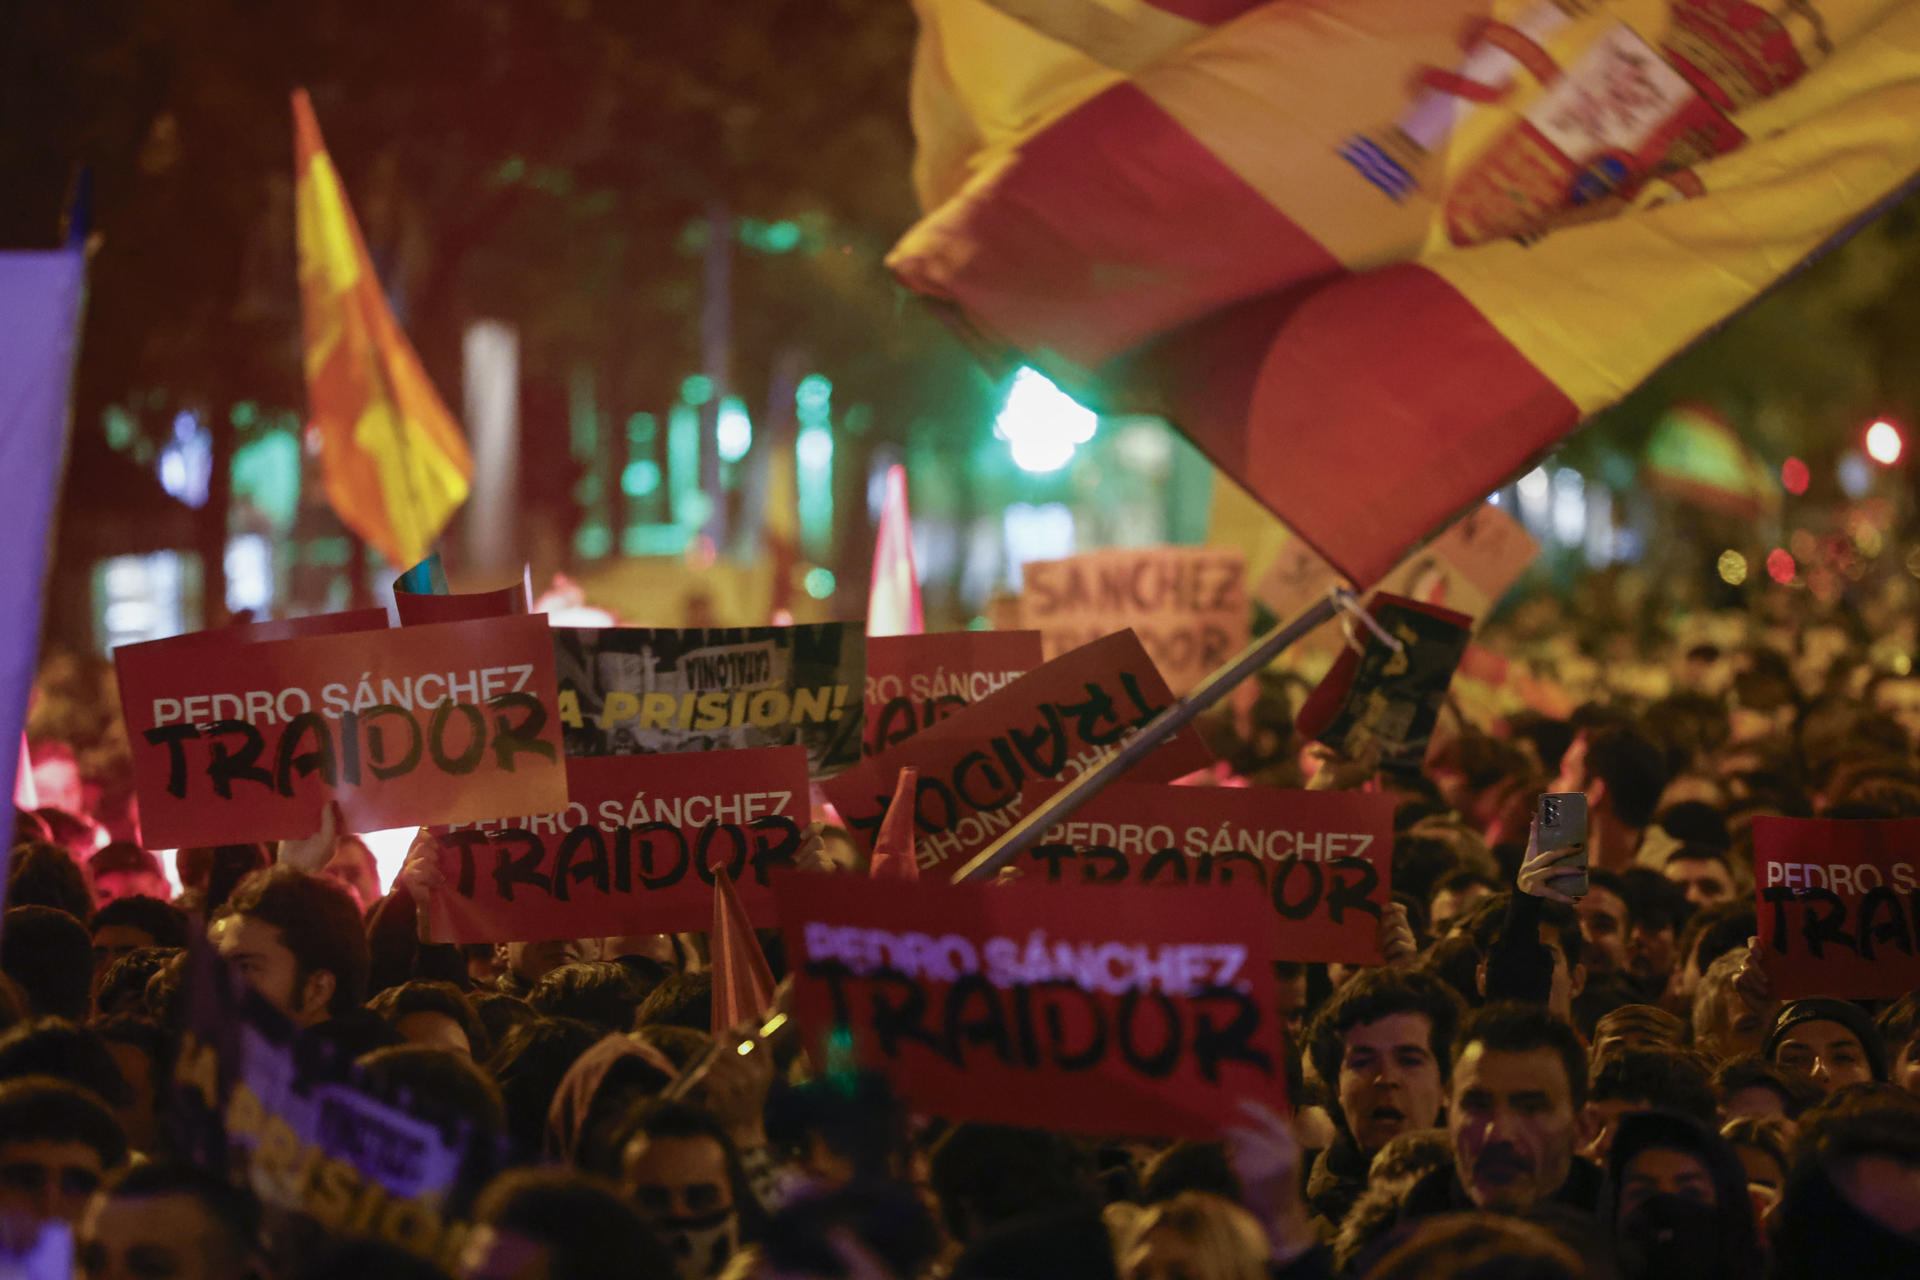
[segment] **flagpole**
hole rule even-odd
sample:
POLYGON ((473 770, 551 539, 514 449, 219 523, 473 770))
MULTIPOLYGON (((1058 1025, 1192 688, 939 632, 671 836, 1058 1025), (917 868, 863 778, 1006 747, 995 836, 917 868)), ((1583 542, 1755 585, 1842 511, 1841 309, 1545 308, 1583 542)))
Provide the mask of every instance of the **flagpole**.
POLYGON ((1038 840, 1047 829, 1070 816, 1104 788, 1291 645, 1333 617, 1354 597, 1343 589, 1337 589, 1291 620, 1255 639, 1242 652, 1161 713, 1116 752, 1045 801, 950 877, 953 883, 985 879, 1001 869, 1038 840))

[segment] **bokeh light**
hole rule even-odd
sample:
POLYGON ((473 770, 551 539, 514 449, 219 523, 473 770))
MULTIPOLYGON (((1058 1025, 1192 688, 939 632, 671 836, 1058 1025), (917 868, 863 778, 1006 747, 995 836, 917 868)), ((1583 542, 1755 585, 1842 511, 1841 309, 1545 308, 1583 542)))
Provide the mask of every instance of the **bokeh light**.
POLYGON ((1766 565, 1769 576, 1782 585, 1790 584, 1796 576, 1797 566, 1793 555, 1783 548, 1775 548, 1767 557, 1766 565))
POLYGON ((1738 551, 1728 548, 1718 557, 1717 568, 1722 580, 1731 585, 1738 586, 1746 580, 1749 568, 1746 558, 1738 551))
POLYGON ((1810 472, 1806 463, 1797 457, 1788 457, 1781 466, 1781 483, 1787 492, 1797 496, 1805 493, 1810 483, 1810 472))
POLYGON ((1876 462, 1884 466, 1892 466, 1900 459, 1903 449, 1903 441, 1899 429, 1889 422, 1881 420, 1873 423, 1868 427, 1865 438, 1865 445, 1868 455, 1876 462))

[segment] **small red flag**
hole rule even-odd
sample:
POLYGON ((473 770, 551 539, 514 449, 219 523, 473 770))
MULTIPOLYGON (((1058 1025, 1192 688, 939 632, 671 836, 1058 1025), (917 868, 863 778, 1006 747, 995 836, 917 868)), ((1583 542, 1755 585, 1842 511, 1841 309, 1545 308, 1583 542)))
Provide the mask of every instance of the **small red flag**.
POLYGON ((876 545, 870 593, 867 634, 871 636, 916 635, 924 631, 924 615, 913 552, 905 468, 896 464, 888 471, 876 545))
POLYGON ((713 924, 710 942, 713 978, 712 989, 712 1032, 717 1037, 733 1027, 758 1021, 772 1003, 775 983, 748 916, 723 865, 713 867, 715 892, 713 924))
POLYGON ((869 872, 871 878, 919 880, 914 838, 914 808, 918 776, 916 768, 902 767, 894 795, 875 840, 869 872))

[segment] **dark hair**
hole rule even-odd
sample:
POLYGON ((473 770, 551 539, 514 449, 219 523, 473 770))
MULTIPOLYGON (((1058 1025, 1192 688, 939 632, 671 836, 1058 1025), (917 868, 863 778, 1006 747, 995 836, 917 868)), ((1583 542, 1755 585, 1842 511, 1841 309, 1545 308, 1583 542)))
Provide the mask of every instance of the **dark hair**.
POLYGON ((135 1014, 151 1015, 155 1012, 148 1006, 147 995, 153 975, 164 967, 173 956, 186 954, 181 948, 143 947, 124 954, 109 964, 94 995, 94 1005, 98 1015, 135 1014))
POLYGON ((542 1016, 576 1018, 611 1032, 627 1032, 643 997, 641 980, 629 968, 614 962, 577 962, 557 966, 538 979, 526 997, 528 1004, 542 1016))
POLYGON ((1684 889, 1668 879, 1659 871, 1649 867, 1632 866, 1619 873, 1619 895, 1627 906, 1630 923, 1636 927, 1656 932, 1666 929, 1680 930, 1693 913, 1693 905, 1687 901, 1684 889))
POLYGON ((1630 828, 1643 829, 1651 823, 1658 800, 1668 780, 1668 765, 1662 750, 1646 735, 1630 725, 1619 724, 1588 729, 1584 764, 1589 776, 1604 782, 1615 814, 1630 828))
POLYGON ((1492 877, 1477 869, 1463 868, 1446 874, 1433 884, 1426 900, 1429 904, 1441 891, 1458 893, 1473 887, 1483 887, 1497 894, 1503 886, 1492 877))
POLYGON ((1587 1095, 1587 1052, 1574 1028, 1542 1005, 1498 1001, 1468 1015, 1455 1036, 1452 1058, 1454 1066, 1471 1045, 1479 1044, 1487 1051, 1526 1053, 1546 1049, 1558 1055, 1567 1076, 1572 1104, 1576 1110, 1585 1103, 1587 1095))
POLYGON ((181 848, 176 855, 176 872, 184 886, 203 890, 202 908, 210 918, 223 906, 240 881, 255 872, 269 868, 274 864, 273 854, 265 845, 257 843, 230 844, 181 848))
POLYGON ((102 1188, 105 1197, 130 1199, 181 1196, 192 1198, 218 1227, 235 1262, 244 1260, 258 1245, 262 1219, 261 1207, 252 1192, 197 1166, 176 1161, 149 1161, 130 1165, 107 1179, 102 1188))
POLYGON ((1243 1198, 1243 1188, 1232 1166, 1222 1142, 1180 1141, 1166 1148, 1149 1160, 1142 1171, 1142 1200, 1151 1205, 1185 1192, 1203 1192, 1219 1195, 1237 1203, 1243 1198))
POLYGON ((931 1153, 930 1179, 950 1235, 963 1243, 973 1233, 1026 1214, 1096 1208, 1090 1166, 1072 1140, 1052 1132, 968 1122, 953 1127, 931 1153))
POLYGON ((91 930, 96 935, 101 929, 112 926, 122 926, 136 929, 147 934, 155 947, 180 948, 187 946, 190 940, 190 924, 185 912, 162 900, 143 895, 134 895, 114 900, 101 906, 92 917, 91 930))
POLYGON ((1444 1081, 1450 1068, 1449 1047, 1463 1010, 1459 999, 1443 980, 1421 971, 1380 967, 1364 970, 1340 988, 1319 1011, 1306 1035, 1308 1053, 1314 1068, 1333 1096, 1330 1109, 1336 1120, 1344 1125, 1337 1099, 1337 1082, 1344 1053, 1344 1036, 1353 1029, 1396 1014, 1418 1014, 1429 1020, 1428 1044, 1444 1081))
POLYGON ((1366 1273, 1370 1280, 1583 1280, 1589 1273, 1579 1254, 1544 1226, 1522 1220, 1484 1213, 1446 1213, 1421 1220, 1366 1273))
POLYGON ((632 1034, 636 1040, 658 1050, 679 1070, 684 1071, 712 1044, 713 1037, 708 1033, 681 1026, 665 1024, 647 1024, 632 1034))
POLYGON ((31 1014, 62 1017, 82 1023, 89 1014, 92 971, 92 946, 84 924, 68 912, 44 905, 28 905, 9 908, 0 919, 0 971, 17 984, 31 1014))
POLYGON ((400 1021, 410 1014, 425 1013, 439 1014, 453 1021, 467 1037, 471 1057, 475 1062, 484 1061, 490 1050, 483 1026, 465 994, 450 982, 417 979, 380 991, 366 1005, 398 1033, 400 1021))
POLYGON ((547 1018, 526 1022, 507 1031, 487 1064, 500 1089, 507 1119, 507 1130, 522 1151, 540 1151, 551 1103, 564 1077, 577 1058, 601 1038, 599 1029, 577 1020, 547 1018))
POLYGON ((1438 978, 1459 998, 1464 1008, 1475 1008, 1485 1002, 1478 992, 1476 976, 1481 953, 1479 947, 1470 934, 1456 932, 1449 937, 1436 941, 1421 960, 1419 971, 1438 978))
POLYGON ((152 1077, 157 1083, 170 1064, 171 1039, 166 1030, 154 1018, 130 1013, 99 1017, 88 1028, 109 1045, 119 1044, 135 1048, 148 1058, 152 1066, 152 1077))
POLYGON ((1713 1075, 1711 1084, 1719 1102, 1726 1103, 1736 1093, 1749 1088, 1761 1087, 1770 1089, 1781 1099, 1785 1113, 1789 1118, 1796 1118, 1821 1097, 1817 1088, 1807 1082, 1788 1076, 1759 1054, 1748 1054, 1728 1060, 1713 1075))
MULTIPOLYGON (((1582 962, 1584 939, 1579 916, 1575 909, 1563 903, 1542 899, 1536 907, 1541 923, 1554 932, 1569 969, 1582 962)), ((1486 955, 1505 924, 1514 893, 1510 890, 1477 903, 1467 926, 1481 954, 1486 955)))
POLYGON ((1727 851, 1712 846, 1700 844, 1682 844, 1668 854, 1665 865, 1669 866, 1678 861, 1713 861, 1719 863, 1731 877, 1734 873, 1734 868, 1727 851))
POLYGON ((156 854, 131 841, 115 841, 103 847, 89 859, 87 869, 94 878, 104 874, 146 874, 165 879, 165 868, 156 854))
POLYGON ((1920 989, 1905 994, 1882 1010, 1875 1019, 1875 1025, 1885 1049, 1890 1064, 1897 1061, 1902 1051, 1920 1035, 1920 989))
POLYGON ((1674 803, 1660 812, 1655 822, 1674 839, 1690 843, 1707 844, 1726 849, 1732 842, 1726 818, 1719 809, 1705 801, 1689 800, 1674 803))
POLYGON ((95 1031, 62 1018, 42 1017, 15 1026, 0 1036, 0 1080, 45 1076, 66 1080, 86 1088, 112 1106, 125 1106, 131 1099, 130 1089, 104 1040, 95 1031))
POLYGON ((1689 1028, 1686 1022, 1666 1009, 1643 1003, 1631 1002, 1615 1008, 1596 1019, 1593 1038, 1595 1045, 1608 1034, 1617 1029, 1638 1029, 1654 1035, 1664 1043, 1677 1047, 1685 1044, 1689 1028))
POLYGON ((1679 963, 1684 964, 1697 954, 1697 967, 1703 972, 1715 959, 1729 951, 1744 949, 1747 939, 1758 934, 1758 922, 1753 902, 1749 900, 1732 900, 1703 907, 1689 918, 1678 939, 1679 963))
POLYGON ((1716 1117, 1716 1101, 1706 1064, 1693 1054, 1676 1049, 1621 1049, 1605 1054, 1593 1067, 1588 1089, 1588 1100, 1644 1103, 1651 1108, 1679 1112, 1710 1126, 1716 1117))
POLYGON ((497 991, 477 989, 465 993, 470 1006, 481 1024, 487 1045, 498 1047, 512 1029, 533 1021, 539 1016, 522 998, 497 991))
POLYGON ((1391 856, 1391 879, 1395 890, 1408 892, 1423 903, 1430 902, 1434 887, 1442 878, 1460 869, 1460 858, 1453 845, 1445 839, 1429 834, 1408 832, 1395 835, 1391 856))
POLYGON ((36 842, 15 848, 11 856, 5 901, 10 907, 37 905, 61 910, 84 925, 90 920, 93 909, 93 898, 84 874, 69 852, 57 844, 36 842))
POLYGON ((639 1006, 634 1021, 635 1025, 662 1024, 681 1026, 704 1032, 711 1032, 712 976, 710 970, 694 973, 677 973, 670 976, 651 992, 639 1006))
POLYGON ((0 1145, 40 1141, 81 1143, 93 1149, 106 1169, 118 1167, 126 1159, 127 1145, 123 1131, 105 1102, 82 1086, 54 1077, 31 1076, 0 1082, 0 1145))
POLYGON ((884 1274, 901 1277, 921 1276, 940 1250, 940 1236, 931 1215, 910 1188, 892 1181, 858 1181, 789 1204, 768 1223, 761 1244, 770 1270, 778 1274, 800 1274, 823 1277, 844 1276, 849 1272, 834 1243, 836 1237, 849 1236, 881 1263, 884 1274))
POLYGON ((402 1093, 465 1119, 477 1133, 498 1136, 506 1131, 506 1118, 501 1094, 497 1084, 466 1055, 452 1050, 403 1043, 374 1050, 356 1060, 377 1088, 390 1094, 404 1109, 408 1104, 402 1093))
POLYGON ((723 1155, 743 1238, 756 1238, 766 1216, 745 1174, 738 1149, 720 1122, 705 1108, 681 1101, 641 1098, 620 1117, 612 1146, 617 1164, 624 1169, 626 1151, 637 1139, 709 1139, 717 1143, 723 1155))
POLYGON ((546 1247, 548 1280, 611 1280, 622 1275, 666 1279, 674 1274, 673 1257, 613 1186, 584 1173, 558 1168, 523 1167, 506 1171, 489 1183, 476 1202, 475 1223, 519 1235, 546 1247))
POLYGON ((343 1276, 351 1276, 358 1280, 446 1280, 446 1273, 434 1262, 398 1244, 372 1237, 322 1237, 316 1248, 303 1254, 280 1273, 284 1280, 335 1280, 343 1276))
POLYGON ((329 878, 312 875, 283 864, 247 875, 237 886, 214 919, 241 916, 279 929, 282 943, 294 956, 296 989, 315 973, 330 972, 336 980, 327 1011, 336 1018, 360 1006, 364 998, 370 962, 368 943, 356 901, 344 887, 329 878))

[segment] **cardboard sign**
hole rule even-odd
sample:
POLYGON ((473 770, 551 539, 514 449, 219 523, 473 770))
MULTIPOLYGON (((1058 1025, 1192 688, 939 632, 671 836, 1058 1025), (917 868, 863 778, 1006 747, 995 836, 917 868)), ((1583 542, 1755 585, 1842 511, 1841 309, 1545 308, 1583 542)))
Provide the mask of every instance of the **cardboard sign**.
POLYGON ((1034 631, 966 631, 867 638, 866 652, 865 709, 865 755, 879 754, 959 709, 980 701, 1043 663, 1040 632, 1034 631))
POLYGON ((1364 654, 1345 650, 1330 673, 1302 707, 1297 722, 1300 733, 1354 755, 1368 738, 1378 744, 1383 769, 1419 770, 1453 674, 1467 647, 1470 621, 1465 615, 1398 597, 1375 595, 1367 610, 1383 629, 1401 642, 1403 649, 1397 653, 1366 628, 1356 628, 1365 641, 1364 654))
POLYGON ((1775 993, 1781 1000, 1820 995, 1849 999, 1893 998, 1920 987, 1920 819, 1845 820, 1760 817, 1754 824, 1756 903, 1762 956, 1775 993))
POLYGON ((316 831, 324 799, 338 799, 348 829, 363 831, 557 810, 567 802, 549 635, 544 618, 499 619, 234 645, 219 631, 119 648, 115 657, 145 840, 159 848, 300 837, 316 831))
MULTIPOLYGON (((1379 965, 1378 924, 1390 896, 1394 800, 1389 794, 1155 785, 1123 782, 1109 785, 1062 823, 1055 824, 1018 862, 1026 878, 1052 883, 1157 885, 1179 887, 1250 883, 1256 886, 1278 924, 1275 959, 1379 965)), ((1059 788, 1038 786, 1029 792, 1029 809, 1059 788)))
POLYGON ((184 993, 188 1018, 168 1095, 167 1120, 173 1143, 182 1156, 253 1190, 265 1211, 263 1235, 275 1275, 334 1236, 368 1236, 387 1241, 454 1273, 469 1229, 458 1219, 488 1180, 507 1165, 509 1154, 500 1136, 478 1132, 431 1097, 391 1096, 355 1065, 342 1046, 322 1036, 298 1033, 257 995, 236 989, 211 947, 201 946, 190 959, 184 993))
POLYGON ((806 748, 813 778, 828 777, 860 759, 866 639, 857 626, 834 623, 785 627, 690 629, 558 628, 552 632, 568 756, 602 756, 801 745, 806 748))
MULTIPOLYGON (((846 824, 869 846, 889 807, 901 767, 916 769, 915 836, 921 867, 973 856, 1015 823, 1025 811, 1024 788, 1030 783, 1068 780, 1093 767, 1168 706, 1173 698, 1134 634, 1121 631, 1054 660, 881 755, 869 758, 822 787, 846 824)), ((1191 729, 1183 730, 1134 768, 1129 778, 1163 783, 1212 764, 1211 755, 1191 729)))
POLYGON ((1538 544, 1524 528, 1500 507, 1483 503, 1405 560, 1379 584, 1381 591, 1459 612, 1477 621, 1487 616, 1538 555, 1538 544))
POLYGON ((1091 1133, 1218 1138, 1244 1097, 1285 1107, 1283 1038, 1278 1028, 1268 909, 1250 889, 1217 887, 1180 896, 1147 889, 1009 885, 950 885, 796 874, 781 877, 774 886, 796 980, 796 1009, 810 1044, 845 1026, 861 1063, 882 1071, 915 1109, 945 1117, 1091 1133))
POLYGON ((1025 624, 1041 630, 1046 658, 1050 660, 1117 630, 1133 629, 1172 691, 1181 695, 1227 661, 1247 642, 1251 613, 1245 590, 1245 556, 1235 549, 1165 546, 1097 552, 1053 561, 1028 562, 1022 569, 1021 617, 1025 624))
POLYGON ((441 837, 445 887, 429 902, 435 940, 458 942, 536 941, 708 929, 713 918, 713 862, 724 864, 747 911, 758 924, 773 924, 768 878, 773 868, 792 865, 810 819, 807 762, 803 748, 792 746, 724 752, 572 759, 568 762, 569 802, 562 812, 448 830, 441 837))

